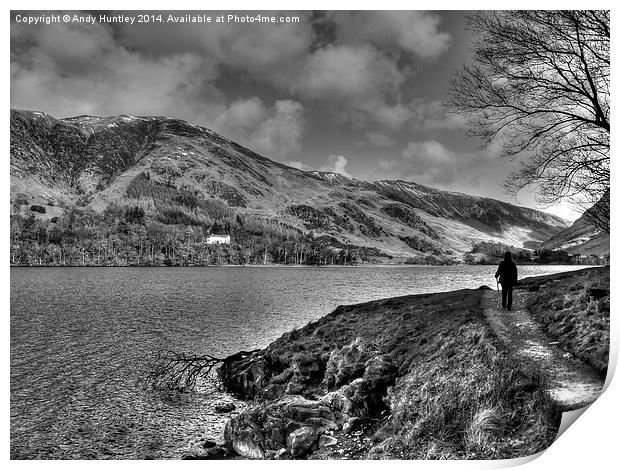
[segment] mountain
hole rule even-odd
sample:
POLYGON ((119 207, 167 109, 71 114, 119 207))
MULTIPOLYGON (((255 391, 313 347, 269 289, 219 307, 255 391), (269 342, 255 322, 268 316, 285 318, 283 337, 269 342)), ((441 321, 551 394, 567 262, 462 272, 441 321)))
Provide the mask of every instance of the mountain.
MULTIPOLYGON (((49 243, 50 224, 60 224, 77 237, 65 219, 79 220, 86 230, 94 224, 121 224, 123 236, 127 235, 127 224, 137 224, 147 229, 146 243, 151 245, 151 258, 161 247, 153 241, 153 231, 195 229, 193 241, 202 233, 229 231, 248 250, 254 250, 261 237, 303 240, 311 245, 319 239, 322 250, 329 248, 335 254, 355 248, 370 256, 420 259, 430 255, 446 260, 458 260, 480 242, 501 242, 517 247, 533 247, 566 229, 569 223, 553 215, 487 198, 439 190, 404 181, 364 181, 332 173, 299 170, 270 160, 206 128, 177 119, 127 116, 104 117, 86 116, 58 119, 39 112, 12 110, 10 154, 12 215, 21 225, 12 229, 12 242, 34 246, 33 217, 49 237, 37 243, 49 243), (90 225, 82 221, 86 213, 93 221, 90 225), (19 231, 30 230, 28 238, 19 231)), ((272 260, 280 259, 282 248, 264 248, 264 261, 270 249, 272 260)), ((83 245, 82 252, 91 253, 94 248, 83 245)), ((91 236, 104 237, 99 231, 91 236)))
POLYGON ((603 215, 606 211, 609 215, 609 207, 610 197, 608 192, 569 227, 556 234, 546 241, 541 244, 540 248, 550 250, 561 250, 571 254, 606 256, 610 254, 610 234, 594 225, 592 220, 597 218, 597 214, 603 215))

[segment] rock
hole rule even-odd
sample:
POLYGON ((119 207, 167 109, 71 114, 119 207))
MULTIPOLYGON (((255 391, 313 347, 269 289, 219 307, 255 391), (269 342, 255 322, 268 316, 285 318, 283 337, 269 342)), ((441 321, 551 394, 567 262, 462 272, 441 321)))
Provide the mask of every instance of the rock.
POLYGON ((326 435, 327 434, 322 434, 319 439, 318 443, 318 447, 321 448, 332 446, 337 444, 338 440, 332 436, 326 435))
POLYGON ((220 378, 227 391, 243 399, 253 399, 257 394, 261 390, 267 385, 267 373, 265 369, 264 352, 259 350, 249 352, 243 351, 229 357, 225 361, 217 371, 220 378))
POLYGON ((227 457, 227 452, 225 448, 219 446, 215 446, 207 450, 207 451, 204 456, 205 459, 212 459, 214 460, 219 459, 223 459, 227 457))
POLYGON ((249 459, 263 459, 265 450, 264 443, 267 435, 261 429, 265 420, 265 415, 264 410, 260 407, 254 407, 246 410, 228 421, 225 426, 224 435, 226 446, 240 456, 249 459))
POLYGON ((227 451, 224 447, 216 446, 208 449, 205 453, 199 454, 187 455, 182 457, 182 460, 218 460, 225 459, 229 456, 227 451))
POLYGON ((479 286, 478 290, 492 290, 489 286, 485 285, 480 285, 482 286, 479 286))
POLYGON ((344 424, 343 429, 343 433, 348 434, 358 430, 362 422, 362 420, 358 417, 352 417, 344 424))
POLYGON ((258 456, 272 450, 277 450, 286 446, 291 434, 304 427, 313 429, 317 436, 325 431, 337 429, 350 418, 329 404, 347 403, 347 399, 341 396, 335 397, 338 392, 333 392, 331 402, 327 400, 311 400, 300 396, 286 395, 275 401, 258 403, 229 420, 226 425, 224 435, 227 446, 246 458, 263 458, 258 456))
POLYGON ((203 447, 207 449, 210 448, 217 446, 217 443, 215 439, 208 437, 203 444, 203 447))
POLYGON ((35 212, 42 213, 46 213, 46 208, 40 205, 31 205, 30 208, 30 210, 35 212))
POLYGON ((317 446, 319 438, 319 435, 315 427, 304 426, 290 433, 287 439, 287 448, 293 458, 301 458, 315 450, 317 446))
POLYGON ((291 456, 289 452, 286 448, 283 448, 277 451, 276 452, 274 458, 276 460, 289 460, 291 456))
POLYGON ((214 406, 215 410, 220 413, 227 413, 233 411, 236 407, 234 403, 230 402, 223 401, 221 402, 216 402, 214 406))
POLYGON ((293 368, 288 368, 284 370, 284 371, 277 375, 271 378, 270 383, 273 384, 282 384, 286 382, 293 376, 294 372, 293 368))
POLYGON ((609 296, 609 291, 604 289, 596 288, 588 288, 586 292, 588 297, 594 300, 598 300, 603 298, 609 296))
POLYGON ((398 371, 396 366, 388 355, 380 355, 382 356, 377 356, 367 361, 363 377, 362 377, 369 390, 376 394, 384 395, 387 390, 387 387, 394 385, 398 371))

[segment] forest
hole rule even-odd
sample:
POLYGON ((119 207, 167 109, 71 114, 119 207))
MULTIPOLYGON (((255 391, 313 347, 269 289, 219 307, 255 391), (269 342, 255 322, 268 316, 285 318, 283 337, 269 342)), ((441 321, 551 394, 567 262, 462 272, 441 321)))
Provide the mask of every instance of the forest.
POLYGON ((247 215, 231 208, 220 200, 203 198, 188 190, 152 180, 146 171, 135 177, 128 187, 125 197, 110 204, 101 214, 87 207, 74 206, 66 209, 62 216, 47 219, 34 214, 45 214, 46 208, 37 204, 30 205, 26 197, 16 197, 11 208, 10 227, 10 260, 12 265, 18 265, 177 266, 276 264, 295 265, 344 265, 359 264, 381 254, 377 249, 346 245, 329 236, 315 236, 313 232, 306 234, 299 229, 281 222, 247 215), (231 234, 231 245, 208 245, 203 240, 210 234, 231 234))

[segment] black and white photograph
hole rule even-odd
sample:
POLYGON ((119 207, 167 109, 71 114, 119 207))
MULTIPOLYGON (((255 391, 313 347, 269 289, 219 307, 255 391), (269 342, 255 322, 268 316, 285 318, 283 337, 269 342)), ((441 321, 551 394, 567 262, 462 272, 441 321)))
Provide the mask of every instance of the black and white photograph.
POLYGON ((23 10, 11 9, 10 22, 10 199, 9 204, 10 358, 7 373, 10 391, 10 460, 463 460, 508 461, 540 455, 554 444, 569 417, 594 404, 610 381, 615 359, 610 357, 610 10, 23 10))

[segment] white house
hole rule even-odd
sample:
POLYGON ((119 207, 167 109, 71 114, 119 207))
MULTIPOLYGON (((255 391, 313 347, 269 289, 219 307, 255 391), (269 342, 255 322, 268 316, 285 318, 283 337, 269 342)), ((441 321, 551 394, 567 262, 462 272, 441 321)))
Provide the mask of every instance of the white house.
POLYGON ((208 244, 230 244, 230 235, 218 235, 212 234, 204 240, 208 244))

